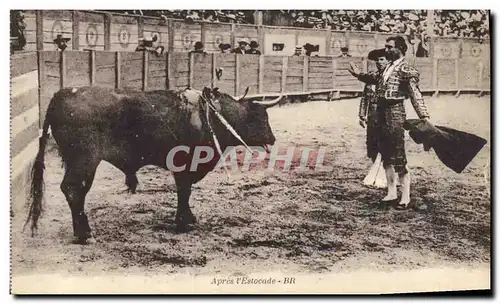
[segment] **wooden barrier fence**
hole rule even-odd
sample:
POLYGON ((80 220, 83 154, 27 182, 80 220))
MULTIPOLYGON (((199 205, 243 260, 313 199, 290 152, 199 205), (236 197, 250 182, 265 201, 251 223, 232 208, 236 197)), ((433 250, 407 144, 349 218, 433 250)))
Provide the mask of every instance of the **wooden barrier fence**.
MULTIPOLYGON (((308 94, 319 92, 360 92, 364 86, 348 72, 349 62, 354 61, 365 71, 374 69, 374 63, 362 58, 341 58, 329 56, 314 57, 296 56, 278 56, 226 54, 167 53, 159 56, 146 52, 113 52, 93 50, 89 51, 39 51, 42 62, 40 71, 43 81, 41 88, 42 99, 48 99, 58 88, 71 86, 96 85, 118 88, 131 88, 144 90, 155 89, 182 89, 188 87, 200 89, 206 86, 218 86, 220 90, 236 96, 241 95, 246 87, 250 87, 249 94, 268 96, 282 93, 286 95, 308 94), (216 68, 223 68, 221 80, 216 80, 215 73, 216 68)), ((425 92, 470 90, 475 91, 489 91, 490 78, 488 61, 476 59, 444 59, 411 58, 407 60, 418 69, 421 75, 420 88, 425 92)))
POLYGON ((39 115, 39 85, 38 60, 36 52, 30 52, 11 56, 11 70, 11 140, 10 144, 11 154, 11 196, 12 202, 21 203, 25 203, 28 193, 28 185, 30 171, 33 161, 38 149, 38 140, 40 124, 39 115))
MULTIPOLYGON (((238 97, 249 87, 249 94, 258 96, 297 95, 321 93, 328 93, 334 96, 342 92, 362 92, 363 84, 352 76, 348 71, 349 62, 354 61, 365 71, 374 69, 374 63, 363 58, 341 58, 329 56, 320 57, 247 55, 235 54, 209 54, 167 53, 162 56, 157 56, 147 52, 115 52, 90 50, 92 51, 39 51, 40 95, 40 121, 45 115, 45 110, 52 95, 61 88, 95 85, 113 88, 129 88, 142 90, 163 89, 179 90, 189 87, 200 89, 206 86, 216 86, 222 91, 238 97), (223 68, 221 80, 216 80, 215 73, 216 68, 223 68)), ((490 90, 490 81, 489 62, 481 60, 461 59, 444 59, 411 58, 407 60, 420 71, 420 87, 423 92, 450 92, 471 91, 482 92, 490 90)))

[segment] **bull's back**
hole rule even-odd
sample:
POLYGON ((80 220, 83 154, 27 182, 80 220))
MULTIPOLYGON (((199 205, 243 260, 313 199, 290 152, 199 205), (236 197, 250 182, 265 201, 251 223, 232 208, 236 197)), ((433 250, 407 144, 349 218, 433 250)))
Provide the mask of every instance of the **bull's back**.
POLYGON ((121 96, 110 89, 95 87, 84 87, 80 88, 65 88, 55 93, 51 101, 50 107, 52 108, 51 119, 54 122, 59 122, 67 124, 106 123, 121 112, 120 100, 121 96))
POLYGON ((49 116, 52 132, 62 154, 67 158, 73 157, 84 154, 91 154, 95 157, 100 158, 104 158, 103 153, 108 152, 119 151, 123 145, 121 141, 114 138, 114 130, 119 123, 124 112, 122 96, 111 89, 95 87, 83 87, 79 88, 66 88, 55 93, 49 106, 49 116))
POLYGON ((51 101, 50 108, 50 117, 52 132, 62 152, 70 157, 74 155, 91 154, 95 157, 106 160, 129 159, 134 156, 138 157, 156 154, 164 150, 168 152, 169 148, 175 144, 175 139, 183 137, 181 133, 186 132, 183 122, 185 118, 181 115, 178 105, 179 100, 173 92, 165 91, 146 92, 130 90, 119 90, 97 87, 82 87, 78 88, 65 88, 55 94, 51 101))

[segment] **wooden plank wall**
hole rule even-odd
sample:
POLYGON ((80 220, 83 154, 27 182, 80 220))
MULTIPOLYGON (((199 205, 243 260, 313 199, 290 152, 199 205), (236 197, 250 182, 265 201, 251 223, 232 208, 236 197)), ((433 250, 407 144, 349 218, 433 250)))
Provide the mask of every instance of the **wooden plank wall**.
POLYGON ((215 80, 214 86, 218 87, 220 91, 225 92, 231 93, 235 92, 236 68, 236 54, 216 54, 214 55, 216 67, 224 69, 223 70, 220 80, 215 80))
POLYGON ((458 87, 456 76, 456 70, 455 66, 456 60, 452 59, 437 59, 437 89, 440 91, 457 91, 458 87))
POLYGON ((481 77, 482 81, 481 86, 484 91, 490 91, 491 89, 491 77, 490 72, 491 74, 491 69, 490 62, 488 61, 484 61, 480 63, 482 67, 481 70, 481 77))
POLYGON ((95 54, 92 52, 62 52, 65 56, 66 64, 65 62, 66 74, 67 76, 64 85, 66 87, 76 87, 87 86, 91 84, 90 78, 92 74, 91 70, 95 70, 95 68, 92 68, 92 61, 96 61, 91 59, 91 54, 95 54))
POLYGON ((331 43, 327 41, 331 38, 331 31, 325 30, 304 29, 296 30, 296 44, 304 46, 307 42, 308 43, 319 46, 319 52, 314 55, 322 56, 333 55, 330 49, 331 43))
POLYGON ((249 87, 248 94, 259 94, 259 56, 253 55, 245 55, 237 54, 239 64, 238 75, 239 85, 237 93, 234 95, 239 95, 244 93, 247 87, 249 87))
MULTIPOLYGON (((55 11, 47 10, 43 12, 43 50, 56 50, 57 48, 53 41, 57 36, 57 34, 61 34, 64 37, 72 38, 73 34, 73 15, 71 11, 55 11)), ((68 44, 67 50, 73 49, 71 41, 68 44)))
POLYGON ((389 33, 377 33, 375 36, 376 43, 375 46, 377 48, 384 48, 387 39, 393 35, 389 33))
MULTIPOLYGON (((95 84, 105 87, 111 87, 109 88, 119 87, 119 82, 117 82, 117 72, 117 62, 121 62, 120 54, 119 52, 99 51, 95 51, 95 76, 94 78, 95 84)), ((121 64, 118 64, 119 65, 121 68, 121 64)))
POLYGON ((481 78, 481 71, 482 67, 479 60, 462 59, 458 59, 459 61, 459 70, 458 87, 462 90, 473 90, 482 87, 481 78))
POLYGON ((198 23, 190 24, 180 21, 173 21, 173 30, 174 34, 173 41, 173 52, 188 52, 194 49, 194 44, 198 41, 202 41, 201 34, 201 25, 198 23))
POLYGON ((178 89, 183 89, 189 86, 189 54, 181 52, 182 53, 172 53, 170 57, 170 62, 171 66, 170 70, 172 75, 170 78, 171 83, 172 81, 171 89, 177 90, 178 89))
POLYGON ((330 54, 334 56, 339 56, 341 53, 341 48, 347 46, 348 44, 347 38, 344 32, 331 32, 330 39, 330 54))
POLYGON ((156 56, 149 53, 148 59, 147 76, 147 90, 162 89, 166 89, 168 84, 167 79, 167 53, 160 56, 156 56))
MULTIPOLYGON (((347 45, 349 48, 349 52, 352 56, 357 57, 361 57, 366 56, 369 52, 377 47, 378 42, 374 37, 373 33, 364 33, 352 32, 354 33, 349 33, 347 41, 348 41, 347 45)), ((341 52, 338 53, 341 54, 341 52)))
POLYGON ((135 89, 142 89, 143 85, 143 77, 142 73, 143 69, 143 52, 121 52, 121 60, 120 65, 121 75, 120 82, 122 88, 135 89))
POLYGON ((419 85, 421 90, 426 91, 435 91, 436 89, 436 85, 433 81, 433 61, 427 58, 415 58, 415 61, 414 66, 418 71, 420 75, 420 80, 419 85))
POLYGON ((209 54, 197 54, 191 53, 189 60, 190 65, 188 76, 190 80, 189 83, 191 88, 202 90, 205 87, 210 87, 212 79, 212 64, 213 56, 209 54))
POLYGON ((86 13, 79 12, 75 12, 74 19, 77 24, 75 25, 76 30, 73 35, 73 43, 77 45, 73 48, 82 50, 86 49, 103 50, 105 49, 105 17, 103 14, 86 12, 86 13))
MULTIPOLYGON (((39 51, 41 63, 40 72, 41 85, 40 96, 40 118, 44 118, 46 106, 54 93, 62 87, 77 87, 89 85, 143 90, 160 89, 182 90, 188 87, 199 89, 212 85, 229 94, 236 96, 242 95, 248 86, 250 95, 305 94, 324 92, 362 92, 364 85, 348 72, 349 62, 353 61, 364 71, 375 70, 375 63, 359 57, 343 58, 328 56, 264 56, 233 54, 198 54, 182 52, 167 53, 160 56, 151 53, 98 51, 39 51), (223 68, 221 80, 214 79, 216 68, 223 68)), ((416 67, 420 74, 420 89, 425 92, 447 91, 452 92, 461 91, 488 91, 490 79, 489 62, 479 60, 457 59, 436 59, 408 58, 409 62, 416 67)), ((30 66, 35 64, 33 57, 28 57, 25 64, 30 66)))
POLYGON ((286 87, 287 91, 292 92, 298 92, 305 91, 308 89, 303 87, 305 82, 307 86, 307 79, 304 78, 304 76, 307 76, 307 68, 308 67, 304 68, 304 63, 309 64, 306 62, 306 57, 300 56, 290 56, 287 63, 288 63, 286 79, 286 87))
POLYGON ((61 65, 62 53, 55 51, 44 51, 39 53, 40 61, 40 81, 41 79, 40 88, 40 120, 43 121, 45 117, 46 110, 48 106, 49 102, 53 95, 58 90, 62 87, 62 81, 63 73, 61 73, 61 65))
POLYGON ((39 80, 37 60, 37 52, 28 52, 11 56, 11 65, 10 69, 11 77, 11 138, 10 142, 11 158, 11 187, 12 209, 25 205, 29 189, 29 178, 32 165, 38 149, 38 138, 40 125, 39 114, 39 95, 38 88, 39 80))
POLYGON ((28 10, 24 12, 24 17, 25 15, 24 21, 26 25, 25 30, 25 34, 26 42, 25 51, 36 51, 37 49, 37 37, 36 28, 37 30, 36 21, 36 11, 32 10, 28 10))
POLYGON ((445 59, 452 59, 459 58, 461 45, 461 40, 457 38, 451 39, 441 37, 435 38, 434 45, 434 58, 445 59))
POLYGON ((314 91, 329 89, 333 87, 334 83, 334 77, 337 76, 334 69, 332 57, 310 57, 309 60, 308 79, 309 83, 308 86, 309 90, 314 91))
POLYGON ((264 74, 263 85, 263 91, 267 93, 274 93, 281 92, 282 82, 282 74, 283 63, 282 56, 264 56, 264 69, 263 76, 264 74))
MULTIPOLYGON (((259 36, 259 31, 257 26, 240 24, 236 24, 232 27, 234 28, 233 34, 234 38, 234 42, 232 44, 235 48, 238 44, 238 40, 239 41, 242 39, 247 39, 249 42, 253 40, 257 41, 261 41, 261 38, 259 36)), ((262 42, 258 44, 262 45, 262 42)))
POLYGON ((204 43, 206 52, 219 52, 219 44, 223 43, 232 45, 231 39, 232 35, 231 30, 231 25, 227 24, 210 24, 206 23, 208 24, 203 24, 202 37, 205 36, 204 43))
POLYGON ((135 51, 138 45, 139 31, 137 18, 125 16, 111 15, 110 24, 110 50, 129 51, 135 51))
MULTIPOLYGON (((335 58, 337 59, 331 63, 335 66, 335 70, 333 86, 336 91, 362 91, 364 86, 364 85, 360 83, 357 79, 352 76, 348 70, 349 64, 352 61, 358 65, 359 68, 363 66, 363 58, 335 58)), ((363 69, 366 71, 368 69, 363 69)))
POLYGON ((158 19, 144 18, 143 23, 143 33, 139 32, 139 39, 147 35, 148 35, 152 38, 156 36, 157 38, 156 45, 163 46, 167 51, 169 46, 169 28, 165 24, 161 24, 158 19))

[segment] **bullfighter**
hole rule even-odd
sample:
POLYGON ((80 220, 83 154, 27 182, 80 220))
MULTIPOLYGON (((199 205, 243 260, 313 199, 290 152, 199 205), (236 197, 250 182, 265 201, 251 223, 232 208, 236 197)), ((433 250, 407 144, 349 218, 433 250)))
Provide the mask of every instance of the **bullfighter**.
POLYGON ((419 88, 419 72, 405 60, 405 55, 408 48, 404 38, 400 36, 393 36, 386 40, 385 50, 387 58, 390 62, 382 72, 361 73, 358 67, 352 62, 349 70, 353 76, 364 82, 376 85, 377 110, 379 121, 379 147, 387 177, 388 193, 379 203, 384 204, 396 204, 395 209, 404 210, 412 206, 410 198, 410 188, 411 182, 405 150, 405 134, 404 123, 406 119, 406 115, 404 103, 405 99, 409 98, 419 118, 427 121, 430 117, 419 88), (402 193, 400 202, 398 203, 396 172, 402 185, 402 193))

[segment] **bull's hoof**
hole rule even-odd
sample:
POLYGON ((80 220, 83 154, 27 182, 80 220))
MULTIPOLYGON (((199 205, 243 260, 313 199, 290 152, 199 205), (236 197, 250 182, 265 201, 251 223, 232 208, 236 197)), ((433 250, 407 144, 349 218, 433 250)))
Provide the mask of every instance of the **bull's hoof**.
POLYGON ((181 214, 176 214, 175 221, 175 223, 179 224, 182 223, 189 224, 193 224, 197 223, 197 219, 196 218, 193 214, 189 212, 190 213, 179 215, 181 214))
POLYGON ((193 215, 186 217, 185 223, 186 222, 188 224, 196 224, 197 222, 197 220, 195 216, 193 215))
POLYGON ((136 189, 138 184, 138 180, 135 174, 130 174, 132 175, 127 175, 126 178, 125 183, 128 189, 127 190, 128 193, 134 194, 136 193, 136 189))
POLYGON ((74 234, 73 240, 72 243, 75 244, 84 245, 88 245, 96 243, 96 242, 91 233, 87 232, 88 233, 80 234, 74 234))
POLYGON ((72 242, 73 244, 82 245, 91 245, 96 243, 96 240, 92 237, 81 237, 75 236, 77 237, 74 237, 72 242))
POLYGON ((177 223, 176 228, 176 233, 186 233, 192 230, 192 228, 189 224, 185 223, 177 223))

